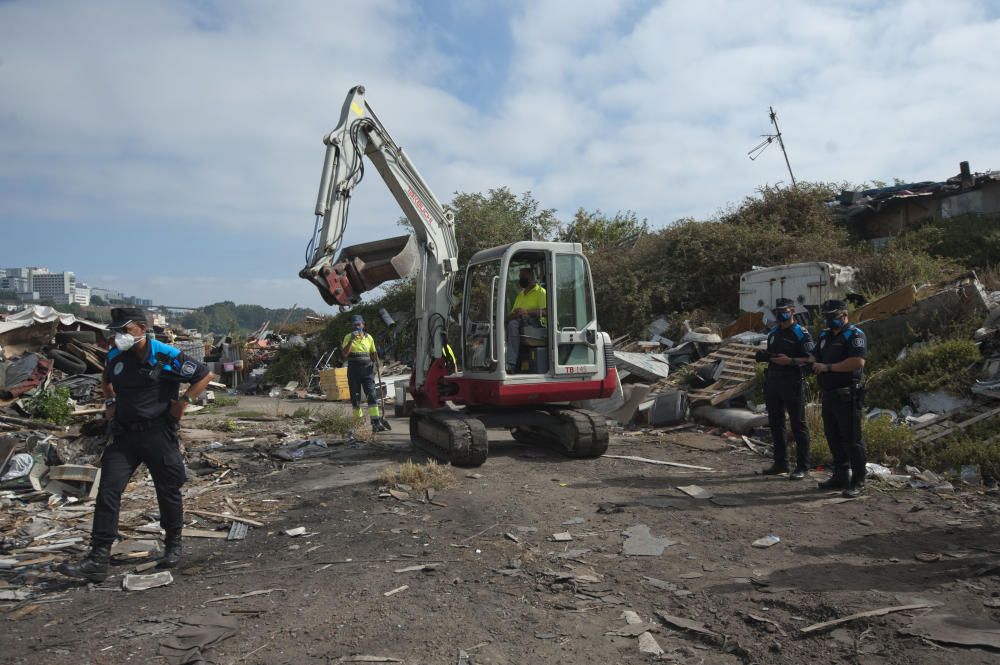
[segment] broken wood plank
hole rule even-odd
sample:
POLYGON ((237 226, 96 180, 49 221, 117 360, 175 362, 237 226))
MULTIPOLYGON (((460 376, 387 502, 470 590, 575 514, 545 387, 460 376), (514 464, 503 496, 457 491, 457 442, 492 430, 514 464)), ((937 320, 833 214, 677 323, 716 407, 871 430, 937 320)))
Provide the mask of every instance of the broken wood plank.
POLYGON ((264 523, 248 518, 235 515, 229 515, 197 509, 187 509, 186 512, 205 517, 226 521, 232 521, 241 522, 257 528, 261 528, 266 527, 264 523))
POLYGON ((185 528, 182 531, 182 537, 205 538, 209 538, 226 539, 228 536, 228 531, 212 531, 203 529, 185 528))
POLYGON ((891 613, 931 608, 942 605, 941 603, 933 602, 923 602, 912 604, 880 608, 863 612, 853 614, 837 619, 811 625, 800 629, 801 633, 806 634, 814 632, 853 621, 859 619, 886 615, 891 613))
POLYGON ((247 592, 242 594, 221 596, 213 598, 203 601, 203 604, 206 604, 244 598, 262 595, 266 595, 275 592, 288 590, 284 588, 271 588, 269 589, 264 589, 247 592))
POLYGON ((659 465, 696 470, 713 471, 713 469, 709 467, 685 464, 673 462, 658 460, 636 456, 626 455, 615 455, 603 454, 601 458, 621 459, 659 465))
POLYGON ((409 585, 403 585, 389 591, 383 593, 383 597, 388 597, 409 589, 409 585))

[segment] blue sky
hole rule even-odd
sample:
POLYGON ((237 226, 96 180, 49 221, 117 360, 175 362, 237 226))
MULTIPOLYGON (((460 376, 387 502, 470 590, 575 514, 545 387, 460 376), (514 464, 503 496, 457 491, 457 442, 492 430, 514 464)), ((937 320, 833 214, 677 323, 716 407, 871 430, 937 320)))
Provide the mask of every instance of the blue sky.
MULTIPOLYGON (((533 194, 566 221, 578 207, 636 211, 658 228, 682 217, 706 218, 765 183, 788 182, 781 154, 773 148, 753 163, 744 154, 768 130, 767 107, 776 107, 797 178, 805 180, 938 180, 956 173, 961 159, 977 170, 1000 168, 1000 127, 993 120, 1000 101, 995 65, 1000 59, 1000 1, 988 0, 871 2, 702 0, 698 3, 650 0, 409 2, 402 0, 281 2, 14 0, 0 3, 0 263, 74 270, 80 279, 181 306, 222 300, 327 309, 308 284, 297 278, 309 233, 323 150, 320 138, 334 126, 347 89, 363 82, 371 105, 444 203, 456 192, 506 186, 533 194)), ((394 235, 399 211, 372 169, 352 202, 348 244, 394 235)))

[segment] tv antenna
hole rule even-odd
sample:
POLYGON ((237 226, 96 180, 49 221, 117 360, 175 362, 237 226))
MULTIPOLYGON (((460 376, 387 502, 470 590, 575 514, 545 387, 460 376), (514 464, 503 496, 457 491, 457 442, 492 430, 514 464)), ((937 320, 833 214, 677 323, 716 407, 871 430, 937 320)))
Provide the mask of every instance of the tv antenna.
POLYGON ((760 143, 755 146, 747 153, 749 158, 753 161, 769 146, 776 140, 782 151, 793 185, 793 187, 797 185, 789 160, 787 153, 777 121, 775 112, 773 107, 769 107, 769 114, 770 120, 775 129, 775 134, 764 134, 760 136, 764 139, 760 143))

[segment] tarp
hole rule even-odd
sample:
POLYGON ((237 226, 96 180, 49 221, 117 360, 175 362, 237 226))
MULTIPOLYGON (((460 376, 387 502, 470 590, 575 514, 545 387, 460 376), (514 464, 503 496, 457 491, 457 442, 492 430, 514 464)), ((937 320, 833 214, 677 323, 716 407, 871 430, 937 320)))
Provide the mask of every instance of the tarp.
POLYGON ((6 321, 0 321, 0 334, 13 330, 40 324, 56 322, 61 325, 67 327, 79 324, 95 330, 106 330, 106 325, 79 318, 70 313, 63 313, 49 306, 34 305, 26 309, 8 316, 6 321))

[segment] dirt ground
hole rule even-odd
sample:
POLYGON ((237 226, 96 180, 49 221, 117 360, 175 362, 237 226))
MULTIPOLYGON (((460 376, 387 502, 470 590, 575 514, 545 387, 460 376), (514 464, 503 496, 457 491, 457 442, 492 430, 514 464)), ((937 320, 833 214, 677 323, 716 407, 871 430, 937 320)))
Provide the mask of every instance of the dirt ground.
MULTIPOLYGON (((425 457, 410 447, 405 421, 391 420, 394 429, 371 444, 345 444, 332 457, 277 465, 259 462, 240 468, 231 495, 243 498, 242 508, 260 507, 266 527, 252 530, 244 541, 186 538, 184 561, 172 585, 140 592, 121 592, 120 576, 134 564, 116 566, 115 576, 99 586, 66 582, 62 594, 21 620, 0 619, 0 663, 163 663, 156 647, 181 617, 214 608, 238 616, 239 633, 206 652, 212 663, 295 664, 358 662, 351 656, 377 656, 408 664, 633 663, 666 660, 688 663, 998 663, 997 652, 945 645, 899 632, 923 613, 944 613, 983 620, 1000 621, 999 596, 998 498, 971 491, 942 497, 928 490, 896 490, 874 484, 864 499, 836 503, 839 494, 819 492, 813 479, 797 482, 754 474, 768 461, 717 436, 694 432, 615 434, 608 453, 711 467, 707 472, 612 458, 576 460, 515 444, 505 432, 491 432, 489 460, 479 469, 453 469, 454 484, 432 496, 381 493, 375 479, 388 464, 425 457), (623 532, 639 524, 671 542, 659 556, 623 555, 623 532), (854 621, 804 636, 800 628, 859 612, 923 601, 941 606, 854 621), (622 610, 634 610, 652 629, 663 656, 641 655, 637 637, 608 634, 626 628, 622 610), (702 632, 672 627, 657 617, 657 611, 696 622, 702 632), (693 499, 676 488, 694 484, 714 495, 712 499, 693 499), (751 542, 773 533, 782 540, 770 548, 752 548, 751 542), (292 539, 282 531, 301 525, 308 533, 292 539), (557 543, 552 535, 568 531, 572 540, 557 543), (400 570, 433 563, 431 571, 400 570)), ((244 398, 238 408, 288 414, 296 405, 244 398)), ((188 427, 203 427, 210 417, 191 416, 188 427)))

